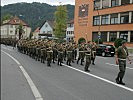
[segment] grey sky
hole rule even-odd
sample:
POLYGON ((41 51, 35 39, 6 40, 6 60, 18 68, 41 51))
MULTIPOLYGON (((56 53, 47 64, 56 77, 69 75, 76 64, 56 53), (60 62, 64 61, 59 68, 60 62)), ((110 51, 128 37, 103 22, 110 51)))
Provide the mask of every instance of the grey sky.
POLYGON ((75 4, 75 0, 1 0, 1 4, 2 6, 5 5, 15 3, 22 2, 26 2, 30 3, 35 2, 47 3, 53 5, 59 5, 59 2, 62 2, 62 4, 70 4, 74 5, 75 4))

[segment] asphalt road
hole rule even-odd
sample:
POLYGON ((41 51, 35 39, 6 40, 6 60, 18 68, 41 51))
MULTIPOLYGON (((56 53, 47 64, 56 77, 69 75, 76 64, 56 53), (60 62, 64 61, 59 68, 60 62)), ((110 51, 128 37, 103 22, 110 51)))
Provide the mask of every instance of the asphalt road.
MULTIPOLYGON (((57 62, 56 64, 52 64, 52 67, 47 67, 46 64, 42 64, 41 62, 35 60, 24 54, 17 52, 17 50, 13 50, 12 47, 7 47, 2 45, 1 51, 2 71, 2 99, 0 100, 35 100, 35 98, 27 81, 22 72, 14 60, 11 59, 6 53, 10 54, 12 56, 17 60, 20 62, 20 63, 24 68, 34 83, 41 95, 43 99, 44 100, 133 100, 133 65, 131 65, 127 64, 127 68, 126 73, 124 79, 125 84, 126 82, 126 86, 119 85, 115 83, 115 79, 119 70, 118 71, 118 66, 115 65, 115 61, 114 57, 97 57, 96 60, 96 65, 91 65, 90 68, 91 72, 87 73, 83 71, 84 67, 76 64, 77 63, 72 63, 72 67, 64 65, 65 66, 57 66, 57 62)), ((37 99, 40 100, 42 99, 37 99)))

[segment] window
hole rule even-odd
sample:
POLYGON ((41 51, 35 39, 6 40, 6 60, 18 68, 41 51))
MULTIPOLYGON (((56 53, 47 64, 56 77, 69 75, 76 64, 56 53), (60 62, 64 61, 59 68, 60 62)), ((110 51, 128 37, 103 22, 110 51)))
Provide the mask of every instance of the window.
POLYGON ((102 15, 102 25, 107 24, 108 24, 109 16, 108 15, 104 15, 103 17, 102 15))
POLYGON ((48 31, 48 34, 51 34, 51 31, 48 31))
POLYGON ((98 32, 93 32, 92 37, 93 42, 94 41, 98 39, 98 32))
POLYGON ((100 9, 100 0, 95 0, 94 3, 94 10, 96 10, 100 9))
POLYGON ((133 23, 133 13, 132 11, 131 23, 133 23))
POLYGON ((114 42, 116 40, 117 36, 117 32, 110 32, 109 36, 109 40, 110 42, 114 42))
POLYGON ((100 25, 100 16, 94 16, 93 19, 93 25, 100 25))
POLYGON ((130 42, 133 42, 133 31, 131 31, 130 42))
POLYGON ((129 12, 125 12, 127 13, 121 13, 121 18, 120 16, 121 23, 129 23, 129 12))
POLYGON ((111 17, 110 21, 111 19, 111 24, 117 24, 118 22, 118 14, 112 14, 111 17))
POLYGON ((10 30, 10 34, 13 34, 13 32, 14 31, 10 30))
POLYGON ((46 23, 45 27, 47 28, 48 26, 46 23))
POLYGON ((108 8, 109 6, 109 0, 103 0, 102 3, 102 7, 104 8, 108 8))
POLYGON ((101 32, 101 38, 103 42, 107 42, 107 32, 101 32))
POLYGON ((121 5, 129 4, 130 2, 130 0, 121 0, 121 5))
POLYGON ((128 41, 128 32, 126 31, 122 32, 120 32, 120 38, 124 40, 128 41))
POLYGON ((120 5, 119 4, 119 0, 111 0, 111 5, 112 7, 120 5))
POLYGON ((84 4, 80 6, 79 7, 79 17, 84 17, 88 16, 88 11, 89 5, 84 4))

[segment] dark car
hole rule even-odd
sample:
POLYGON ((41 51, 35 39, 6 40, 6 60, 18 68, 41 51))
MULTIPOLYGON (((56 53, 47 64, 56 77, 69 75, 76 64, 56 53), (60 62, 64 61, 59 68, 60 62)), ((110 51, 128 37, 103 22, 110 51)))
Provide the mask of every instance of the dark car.
POLYGON ((105 57, 106 56, 112 56, 112 58, 115 54, 115 47, 112 45, 103 44, 99 44, 97 50, 96 48, 96 53, 97 55, 101 55, 105 57))

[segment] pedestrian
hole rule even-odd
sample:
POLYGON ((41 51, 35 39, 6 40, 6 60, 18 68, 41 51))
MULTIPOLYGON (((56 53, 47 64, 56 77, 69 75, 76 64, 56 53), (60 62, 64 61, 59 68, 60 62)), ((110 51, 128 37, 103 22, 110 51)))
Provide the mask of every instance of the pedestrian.
POLYGON ((126 68, 126 59, 127 57, 131 65, 131 61, 129 57, 128 50, 126 46, 126 42, 124 39, 122 42, 122 46, 119 47, 116 52, 116 64, 119 65, 119 70, 120 70, 116 79, 116 83, 118 84, 125 85, 124 81, 123 83, 123 78, 125 74, 126 68))

